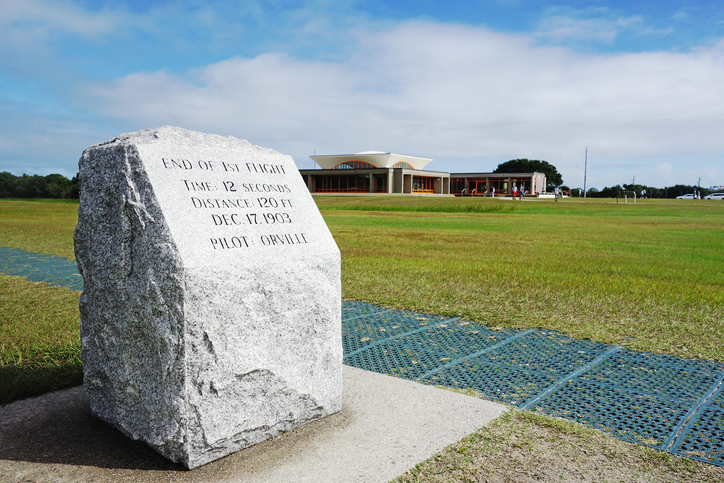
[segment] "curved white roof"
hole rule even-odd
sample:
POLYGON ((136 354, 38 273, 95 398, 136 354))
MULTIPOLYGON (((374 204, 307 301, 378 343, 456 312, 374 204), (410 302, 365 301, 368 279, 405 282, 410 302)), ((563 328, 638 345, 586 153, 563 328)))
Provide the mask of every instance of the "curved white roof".
POLYGON ((319 164, 322 169, 331 169, 342 163, 354 161, 359 161, 367 163, 380 168, 391 168, 400 163, 406 163, 414 169, 422 170, 432 159, 430 158, 425 158, 373 151, 369 151, 355 154, 335 155, 321 155, 311 156, 309 157, 319 164))

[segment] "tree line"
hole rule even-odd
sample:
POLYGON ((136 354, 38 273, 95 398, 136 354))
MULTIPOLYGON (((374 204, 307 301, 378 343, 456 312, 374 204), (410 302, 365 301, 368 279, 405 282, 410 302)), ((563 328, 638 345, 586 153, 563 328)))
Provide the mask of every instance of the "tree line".
POLYGON ((555 187, 560 187, 563 183, 562 177, 555 166, 543 160, 531 160, 524 158, 515 159, 499 164, 497 168, 492 172, 497 173, 528 173, 537 172, 544 173, 546 177, 546 191, 553 191, 555 187))
POLYGON ((51 174, 46 176, 34 175, 29 175, 15 176, 8 172, 0 172, 0 198, 42 198, 65 199, 79 199, 79 183, 77 175, 71 179, 59 174, 51 174))
MULTIPOLYGON (((51 174, 46 176, 30 175, 15 176, 8 172, 0 172, 0 198, 36 198, 79 199, 79 183, 77 175, 70 179, 58 174, 51 174)), ((588 190, 587 197, 598 198, 620 198, 627 194, 631 196, 632 190, 638 197, 644 189, 648 198, 674 198, 678 196, 699 191, 702 197, 711 193, 709 189, 688 185, 677 185, 669 187, 660 188, 637 184, 623 184, 598 190, 594 188, 588 190)), ((565 193, 569 192, 569 187, 563 184, 562 178, 555 167, 546 161, 522 159, 514 159, 501 164, 496 168, 495 173, 526 173, 535 171, 545 173, 547 181, 547 191, 553 191, 557 186, 565 193)), ((571 196, 583 196, 582 190, 570 188, 571 196)))
MULTIPOLYGON (((605 188, 599 191, 588 191, 587 197, 598 198, 621 198, 627 195, 631 197, 633 191, 640 198, 642 190, 645 190, 647 198, 675 198, 681 195, 694 193, 694 191, 698 191, 702 197, 712 193, 708 189, 690 185, 677 185, 669 187, 660 188, 637 184, 624 184, 605 188)), ((572 195, 577 196, 577 192, 574 194, 572 189, 572 195)))
MULTIPOLYGON (((693 193, 698 190, 702 197, 710 194, 710 190, 690 185, 677 185, 669 187, 660 188, 637 184, 624 184, 597 190, 593 188, 588 191, 586 197, 601 198, 620 198, 626 195, 631 196, 634 191, 637 197, 641 195, 642 190, 646 191, 646 198, 674 198, 681 195, 693 193)), ((563 184, 563 179, 556 167, 545 161, 521 158, 508 161, 501 164, 495 169, 494 173, 518 173, 541 172, 546 175, 547 191, 552 192, 557 187, 565 193, 571 192, 571 196, 583 196, 583 190, 570 188, 563 184)))

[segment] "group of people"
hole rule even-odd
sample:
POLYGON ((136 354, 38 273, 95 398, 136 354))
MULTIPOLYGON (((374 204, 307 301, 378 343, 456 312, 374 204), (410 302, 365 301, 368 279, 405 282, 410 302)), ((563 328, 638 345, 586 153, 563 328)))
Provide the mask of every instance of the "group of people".
MULTIPOLYGON (((518 199, 522 200, 528 192, 524 188, 522 183, 519 188, 517 185, 512 185, 511 190, 513 199, 518 199)), ((492 186, 488 189, 481 190, 481 195, 487 195, 485 196, 495 197, 496 189, 492 186)), ((555 201, 563 197, 565 193, 557 187, 555 189, 555 201)), ((471 195, 476 195, 476 190, 474 187, 469 193, 471 195)), ((464 188, 461 193, 464 196, 468 194, 467 189, 464 188)), ((569 189, 566 194, 571 197, 571 192, 569 189)), ((644 197, 646 192, 642 189, 642 197, 644 197)))
MULTIPOLYGON (((515 185, 512 186, 512 191, 513 199, 518 198, 522 200, 526 195, 526 191, 521 183, 520 189, 515 185)), ((495 187, 491 186, 489 190, 487 190, 487 195, 491 197, 495 197, 495 191, 496 193, 495 187)), ((461 193, 464 197, 467 193, 468 195, 467 189, 464 188, 461 193)), ((470 195, 476 195, 476 189, 474 188, 470 191, 470 195)), ((482 195, 486 193, 481 190, 482 195)))
POLYGON ((525 196, 525 190, 522 184, 519 189, 516 185, 512 185, 512 191, 513 199, 515 200, 517 196, 521 201, 525 196))

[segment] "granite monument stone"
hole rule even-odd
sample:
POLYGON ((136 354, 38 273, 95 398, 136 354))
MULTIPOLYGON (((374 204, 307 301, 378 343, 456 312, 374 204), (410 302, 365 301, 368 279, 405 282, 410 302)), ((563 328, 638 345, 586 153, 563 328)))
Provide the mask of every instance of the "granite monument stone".
POLYGON ((194 468, 341 409, 342 374, 340 253, 291 157, 234 138, 205 134, 167 126, 123 135, 85 150, 78 164, 81 193, 78 224, 74 234, 77 265, 85 283, 80 303, 84 382, 93 414, 135 440, 141 440, 172 461, 194 468))

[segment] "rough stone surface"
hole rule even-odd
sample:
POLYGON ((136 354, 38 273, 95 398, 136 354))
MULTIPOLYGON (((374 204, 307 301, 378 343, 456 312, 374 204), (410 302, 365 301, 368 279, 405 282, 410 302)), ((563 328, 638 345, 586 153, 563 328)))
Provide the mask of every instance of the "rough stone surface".
POLYGON ((76 259, 85 284, 80 303, 84 381, 93 414, 133 439, 143 441, 169 459, 191 469, 341 409, 342 375, 340 253, 291 158, 235 138, 197 133, 167 126, 123 135, 85 150, 79 162, 81 197, 75 237, 76 259))

